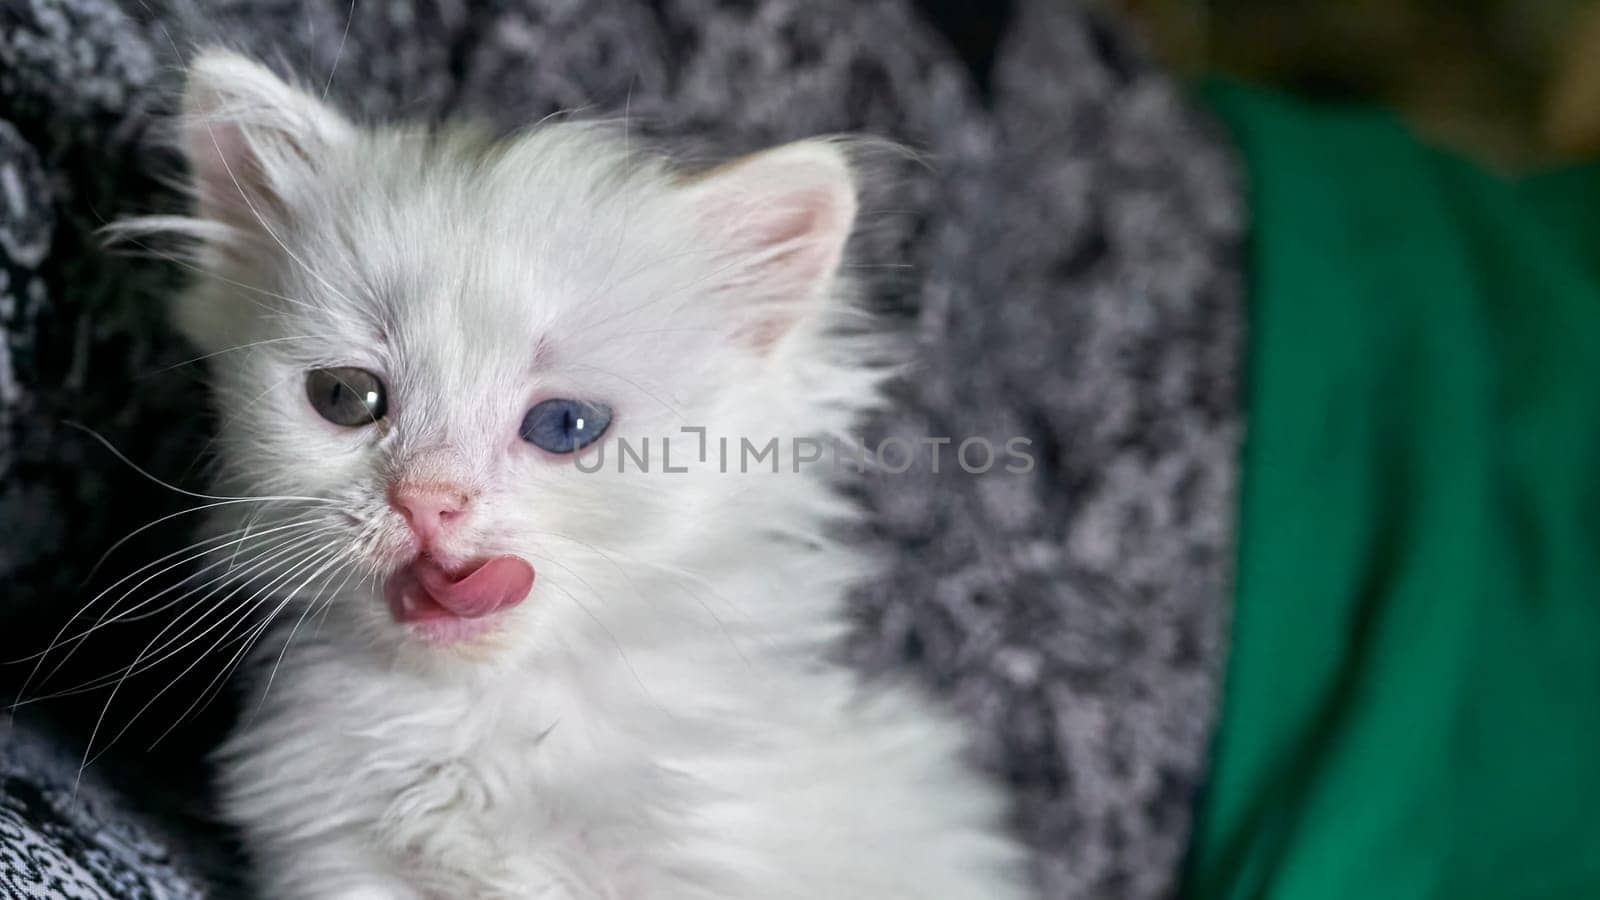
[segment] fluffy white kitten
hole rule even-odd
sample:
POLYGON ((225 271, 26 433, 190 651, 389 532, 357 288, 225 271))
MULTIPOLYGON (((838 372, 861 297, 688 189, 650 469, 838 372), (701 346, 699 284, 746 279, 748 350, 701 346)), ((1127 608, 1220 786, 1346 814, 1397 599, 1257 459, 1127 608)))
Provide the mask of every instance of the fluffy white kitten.
POLYGON ((183 140, 199 205, 194 219, 153 223, 197 236, 201 274, 176 307, 181 329, 210 355, 221 418, 219 484, 225 493, 284 500, 223 505, 219 530, 249 538, 232 549, 236 571, 267 573, 246 593, 279 623, 254 685, 265 698, 222 752, 225 810, 245 830, 267 898, 1005 898, 1021 896, 1020 853, 1004 833, 1002 795, 960 762, 958 729, 903 686, 867 685, 826 658, 843 630, 842 595, 863 561, 823 533, 847 509, 828 489, 822 466, 795 467, 793 437, 841 434, 876 396, 879 376, 843 326, 851 316, 837 268, 857 207, 852 171, 838 143, 801 141, 691 177, 630 151, 625 137, 605 127, 555 123, 497 142, 460 130, 361 129, 251 61, 215 50, 195 60, 186 90, 183 140), (759 448, 780 437, 779 474, 765 458, 740 475, 740 437, 759 448), (651 470, 616 465, 618 440, 640 449, 649 438, 651 470))

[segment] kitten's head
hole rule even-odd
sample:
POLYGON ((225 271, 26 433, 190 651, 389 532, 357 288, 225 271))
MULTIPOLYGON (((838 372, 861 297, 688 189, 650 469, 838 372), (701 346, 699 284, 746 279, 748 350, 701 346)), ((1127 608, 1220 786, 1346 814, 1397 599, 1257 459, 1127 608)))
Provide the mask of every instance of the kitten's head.
POLYGON ((299 616, 320 600, 339 638, 410 654, 505 656, 576 644, 587 619, 630 628, 602 606, 619 596, 662 618, 675 614, 669 597, 639 598, 641 572, 689 571, 816 492, 790 473, 742 476, 718 471, 718 437, 765 442, 839 431, 871 393, 874 375, 849 363, 835 334, 845 312, 837 269, 857 208, 851 169, 839 144, 816 140, 780 147, 691 177, 631 151, 625 133, 599 125, 551 124, 499 142, 464 131, 363 129, 255 63, 213 51, 195 60, 186 90, 182 137, 199 211, 184 227, 198 238, 200 275, 176 308, 180 327, 209 357, 220 415, 219 484, 227 495, 284 499, 223 504, 224 547, 243 550, 233 564, 266 610, 299 616), (640 452, 649 438, 650 471, 630 457, 618 473, 618 440, 640 452), (664 473, 662 438, 671 437, 672 466, 688 473, 664 473))

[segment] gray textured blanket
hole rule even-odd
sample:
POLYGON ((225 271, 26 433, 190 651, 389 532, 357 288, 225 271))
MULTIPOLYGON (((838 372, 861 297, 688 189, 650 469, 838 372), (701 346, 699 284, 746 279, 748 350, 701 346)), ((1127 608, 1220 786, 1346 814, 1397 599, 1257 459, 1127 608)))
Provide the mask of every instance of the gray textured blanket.
MULTIPOLYGON (((202 449, 195 368, 162 323, 160 302, 184 273, 160 256, 109 255, 91 233, 116 216, 171 208, 178 200, 161 185, 177 166, 152 139, 188 51, 220 39, 298 73, 367 118, 472 115, 512 128, 560 109, 627 115, 637 128, 721 155, 820 132, 867 132, 919 148, 928 165, 907 163, 871 195, 853 257, 881 309, 918 336, 920 359, 876 435, 1030 436, 1040 464, 1029 477, 988 478, 920 461, 913 475, 852 485, 869 514, 864 534, 894 560, 886 575, 858 592, 859 626, 845 652, 867 672, 913 672, 967 716, 979 759, 1015 790, 1018 828, 1036 850, 1036 871, 1047 897, 1160 897, 1172 891, 1204 765, 1223 652, 1238 414, 1240 200, 1230 164, 1215 135, 1115 29, 1061 0, 1020 2, 983 89, 932 28, 901 0, 658 0, 367 0, 191 0, 0 0, 0 572, 7 658, 38 650, 76 605, 92 562, 121 535, 181 504, 64 423, 84 422, 158 476, 195 488, 202 449)), ((46 751, 6 737, 0 752, 0 895, 95 897, 188 897, 203 882, 182 860, 212 838, 199 829, 167 848, 120 823, 116 804, 75 807, 46 751)), ((188 790, 182 809, 203 811, 203 780, 147 776, 122 783, 137 808, 188 790)), ((185 538, 184 518, 140 534, 107 563, 127 570, 185 538)), ((191 770, 205 734, 162 752, 150 771, 191 770)), ((124 638, 94 650, 102 673, 138 650, 124 638)), ((112 749, 112 771, 143 759, 132 741, 112 749)), ((9 668, 0 695, 17 690, 9 668)))

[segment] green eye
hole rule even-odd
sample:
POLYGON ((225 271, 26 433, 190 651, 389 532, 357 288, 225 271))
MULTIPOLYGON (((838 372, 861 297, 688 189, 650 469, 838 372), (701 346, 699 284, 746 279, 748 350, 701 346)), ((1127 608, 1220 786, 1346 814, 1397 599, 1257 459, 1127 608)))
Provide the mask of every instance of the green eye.
POLYGON ((367 370, 351 367, 314 369, 307 374, 306 389, 308 398, 313 408, 324 418, 334 424, 345 427, 360 427, 375 423, 383 418, 387 411, 386 389, 378 376, 367 370))

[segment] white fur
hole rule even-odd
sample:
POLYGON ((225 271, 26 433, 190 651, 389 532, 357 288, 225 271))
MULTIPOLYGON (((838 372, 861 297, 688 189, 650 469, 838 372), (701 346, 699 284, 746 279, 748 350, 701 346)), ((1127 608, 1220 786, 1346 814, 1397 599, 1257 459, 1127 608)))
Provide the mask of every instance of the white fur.
POLYGON ((279 623, 261 647, 252 696, 265 696, 222 752, 226 812, 244 828, 268 898, 1005 898, 1022 896, 1020 853, 1004 832, 1001 793, 961 763, 958 728, 903 685, 864 682, 827 659, 844 627, 842 595, 865 561, 825 533, 848 510, 815 467, 792 471, 791 438, 846 433, 878 389, 869 340, 845 336, 854 323, 837 265, 856 210, 851 170, 838 143, 803 141, 691 178, 629 150, 626 136, 603 126, 557 123, 496 143, 462 131, 361 130, 249 60, 211 51, 193 64, 183 132, 199 202, 196 220, 155 222, 199 237, 199 278, 177 307, 178 322, 211 358, 221 422, 218 483, 230 493, 307 498, 226 505, 219 529, 304 523, 237 547, 239 571, 290 572, 238 594, 279 623), (404 525, 383 499, 390 478, 420 475, 467 483, 479 499, 448 550, 463 557, 520 554, 538 569, 532 594, 486 638, 466 645, 432 646, 393 622, 381 598, 381 581, 412 553, 404 525), (523 411, 551 395, 603 402, 615 410, 604 471, 587 475, 518 439, 523 411), (320 420, 304 397, 305 370, 344 364, 379 372, 390 387, 390 417, 378 427, 338 429, 320 420), (717 471, 717 437, 782 438, 780 474, 717 471), (616 473, 613 440, 651 438, 652 471, 616 473), (708 427, 713 458, 701 466, 680 426, 708 427), (690 473, 661 472, 661 436, 690 473), (271 544, 306 534, 298 557, 271 544))

